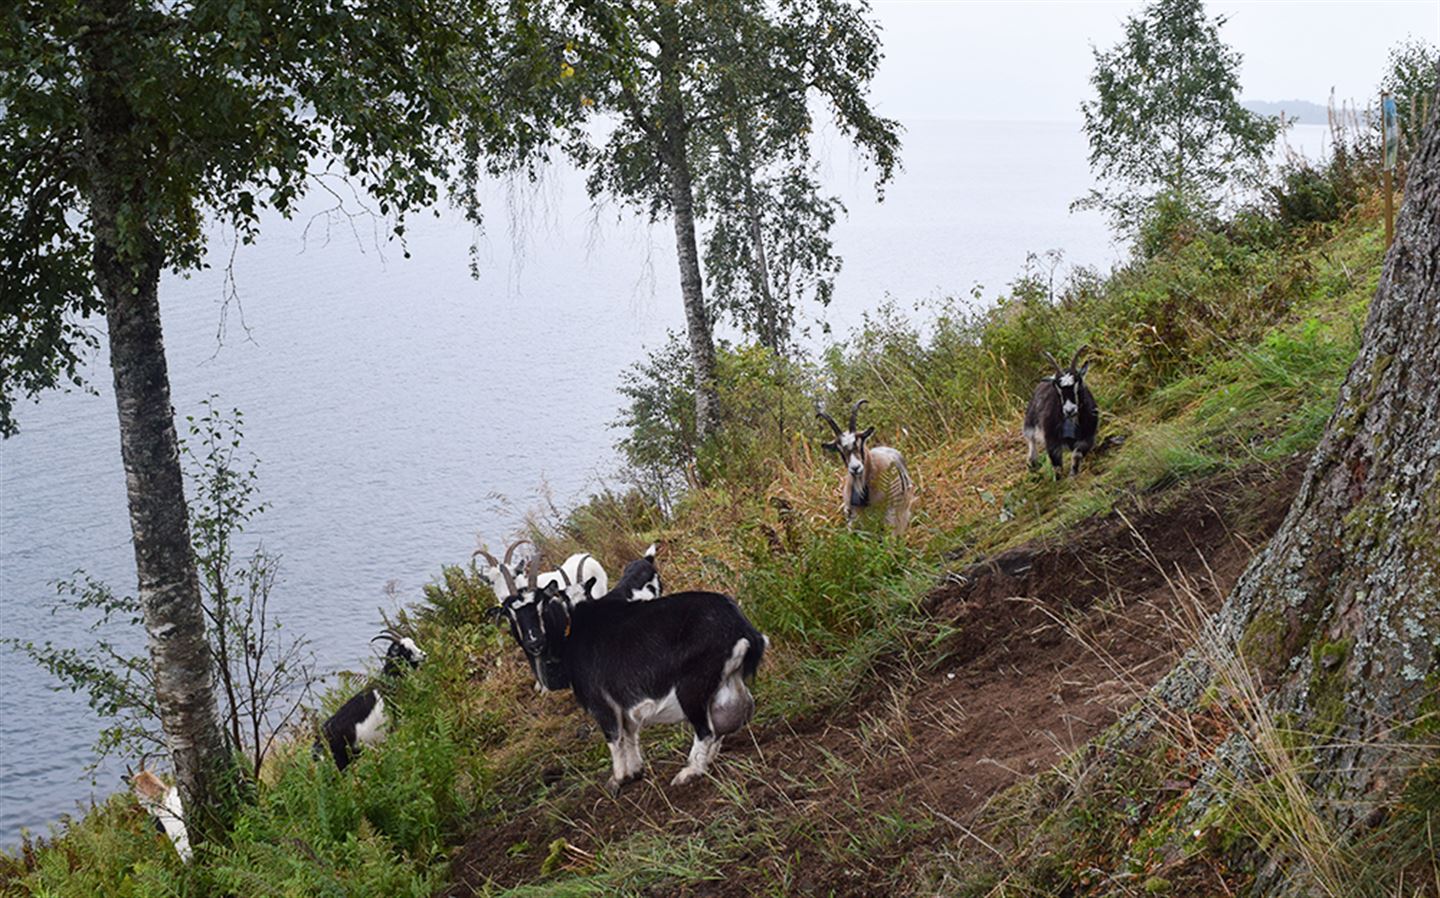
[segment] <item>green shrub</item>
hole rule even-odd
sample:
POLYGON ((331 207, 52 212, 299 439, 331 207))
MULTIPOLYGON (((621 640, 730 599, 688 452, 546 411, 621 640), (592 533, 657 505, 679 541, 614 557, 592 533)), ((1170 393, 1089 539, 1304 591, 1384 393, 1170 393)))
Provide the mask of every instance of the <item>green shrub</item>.
POLYGON ((856 635, 881 628, 895 617, 906 617, 907 605, 897 605, 890 588, 905 575, 910 556, 903 544, 892 539, 840 530, 816 534, 805 539, 798 553, 755 557, 753 566, 744 574, 738 596, 753 624, 772 638, 801 643, 811 650, 825 651, 839 648, 856 635))

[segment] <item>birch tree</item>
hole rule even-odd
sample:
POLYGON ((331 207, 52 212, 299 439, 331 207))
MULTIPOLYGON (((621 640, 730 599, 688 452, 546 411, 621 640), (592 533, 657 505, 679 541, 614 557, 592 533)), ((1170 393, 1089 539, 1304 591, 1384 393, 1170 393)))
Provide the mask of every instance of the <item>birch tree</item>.
POLYGON ((1245 110, 1239 103, 1240 54, 1222 42, 1219 32, 1225 18, 1207 18, 1202 0, 1156 0, 1125 22, 1123 40, 1109 51, 1094 50, 1095 66, 1091 81, 1096 97, 1081 105, 1092 170, 1105 184, 1077 204, 1108 210, 1117 226, 1131 230, 1159 200, 1192 214, 1213 206, 1226 188, 1254 186, 1279 127, 1277 121, 1245 110))
POLYGON ((698 233, 708 216, 730 221, 722 247, 736 247, 739 258, 711 256, 712 266, 734 264, 744 277, 727 270, 728 283, 771 292, 777 261, 789 269, 808 266, 824 279, 829 247, 807 258, 777 243, 777 205, 789 202, 782 190, 796 187, 814 213, 787 220, 802 229, 801 240, 812 240, 833 222, 833 208, 818 195, 814 180, 766 180, 767 167, 806 173, 814 107, 828 108, 834 123, 875 169, 878 186, 894 175, 899 126, 870 109, 867 92, 880 58, 878 35, 861 6, 842 0, 677 0, 659 3, 580 4, 540 10, 535 18, 561 48, 559 94, 566 116, 565 150, 588 174, 591 197, 608 197, 673 224, 695 393, 696 435, 701 441, 720 425, 713 330, 717 310, 706 300, 698 233))
POLYGON ((85 317, 104 311, 136 563, 159 719, 194 835, 201 838, 224 826, 233 773, 219 719, 173 417, 158 295, 161 272, 203 268, 208 223, 228 224, 245 243, 254 238, 263 209, 292 214, 300 197, 321 181, 342 179, 366 194, 399 236, 405 211, 434 202, 441 180, 457 172, 474 178, 491 152, 520 159, 540 129, 528 125, 513 101, 533 68, 521 29, 509 29, 484 0, 416 0, 371 7, 351 4, 274 4, 260 0, 21 0, 0 11, 0 265, 3 274, 0 430, 15 431, 14 400, 79 378, 91 336, 85 317))

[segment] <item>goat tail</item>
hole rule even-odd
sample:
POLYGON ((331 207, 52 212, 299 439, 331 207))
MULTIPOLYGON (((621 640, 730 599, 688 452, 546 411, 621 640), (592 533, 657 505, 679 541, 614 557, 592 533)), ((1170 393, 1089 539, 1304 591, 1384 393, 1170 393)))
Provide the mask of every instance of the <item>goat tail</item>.
POLYGON ((750 638, 745 638, 738 640, 730 660, 726 665, 727 675, 738 669, 745 680, 753 678, 761 663, 764 654, 769 645, 769 638, 757 632, 750 638))

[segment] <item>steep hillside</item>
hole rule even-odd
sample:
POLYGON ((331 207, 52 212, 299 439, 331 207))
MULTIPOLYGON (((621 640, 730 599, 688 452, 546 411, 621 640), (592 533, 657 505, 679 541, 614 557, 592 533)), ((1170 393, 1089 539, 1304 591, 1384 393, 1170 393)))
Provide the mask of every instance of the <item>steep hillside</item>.
MULTIPOLYGON (((230 845, 207 848, 201 864, 183 869, 129 798, 119 795, 57 837, 0 862, 0 885, 13 894, 452 895, 989 893, 1094 893, 1179 890, 1210 895, 1243 885, 1246 875, 1200 850, 1180 860, 1147 856, 1126 821, 1182 793, 1196 758, 1150 759, 1142 774, 1123 763, 1083 765, 1089 743, 1159 677, 1280 521, 1354 353, 1383 252, 1375 202, 1332 222, 1284 223, 1257 213, 1209 230, 1174 235, 1171 250, 1104 276, 1080 273, 1058 295, 1030 277, 980 315, 942 303, 925 325, 886 310, 818 365, 793 365, 741 347, 722 358, 722 398, 733 416, 721 443, 677 475, 691 481, 684 498, 665 508, 639 494, 607 495, 535 525, 533 536, 550 559, 584 546, 613 570, 655 538, 668 587, 726 589, 774 643, 754 687, 760 709, 750 729, 730 738, 709 778, 685 790, 667 786, 690 741, 680 727, 646 731, 650 777, 612 799, 601 790, 609 752, 567 694, 537 695, 520 652, 485 616, 495 597, 470 569, 450 566, 397 626, 413 634, 431 657, 390 699, 400 720, 384 749, 366 753, 342 775, 300 750, 286 756, 239 821, 230 845), (880 439, 902 448, 921 489, 914 523, 905 541, 842 525, 833 460, 818 456, 814 396, 834 405, 867 396, 880 439), (1027 471, 1018 432, 1023 400, 1044 364, 1040 349, 1069 350, 1092 346, 1092 382, 1102 407, 1101 446, 1075 480, 1027 471), (1046 808, 1046 782, 1101 766, 1113 772, 1095 806, 1046 808), (1088 873, 1121 856, 1136 858, 1131 879, 1118 884, 1088 873)), ((1215 826, 1216 847, 1236 837, 1215 826)))

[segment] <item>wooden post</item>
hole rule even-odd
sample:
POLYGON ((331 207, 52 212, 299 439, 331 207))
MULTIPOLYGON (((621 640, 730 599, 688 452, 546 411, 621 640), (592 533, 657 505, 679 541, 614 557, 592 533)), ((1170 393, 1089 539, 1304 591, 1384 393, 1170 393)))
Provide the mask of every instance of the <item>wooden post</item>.
POLYGON ((1386 167, 1383 174, 1384 207, 1385 217, 1385 243, 1387 251, 1393 241, 1393 207, 1392 184, 1392 174, 1390 169, 1386 167))

